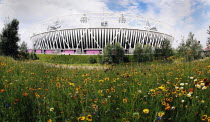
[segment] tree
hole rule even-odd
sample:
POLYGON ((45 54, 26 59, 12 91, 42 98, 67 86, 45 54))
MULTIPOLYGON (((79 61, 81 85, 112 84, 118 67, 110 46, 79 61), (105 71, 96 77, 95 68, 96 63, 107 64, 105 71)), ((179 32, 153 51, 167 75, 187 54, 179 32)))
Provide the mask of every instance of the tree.
POLYGON ((20 46, 19 51, 19 57, 22 59, 29 59, 29 53, 27 48, 27 44, 23 41, 20 46))
POLYGON ((116 43, 114 46, 113 53, 114 53, 113 60, 114 63, 120 63, 124 62, 124 50, 121 46, 120 43, 116 43))
POLYGON ((178 48, 178 52, 181 53, 180 55, 185 57, 187 61, 191 61, 197 59, 202 58, 203 55, 202 48, 201 44, 194 38, 194 34, 190 32, 188 36, 188 40, 187 38, 186 42, 183 41, 178 48))
POLYGON ((107 44, 103 51, 103 62, 101 63, 110 63, 108 64, 115 63, 120 63, 124 62, 124 58, 125 58, 124 54, 124 50, 119 43, 117 43, 114 45, 107 44))
POLYGON ((13 19, 10 23, 6 24, 4 28, 3 29, 1 37, 1 41, 0 48, 2 55, 9 56, 14 57, 12 58, 17 58, 18 56, 18 46, 17 42, 20 40, 18 36, 19 22, 17 19, 13 19))
MULTIPOLYGON (((209 47, 210 43, 210 37, 208 37, 208 42, 207 44, 209 47)), ((210 27, 209 25, 209 30, 207 30, 207 34, 209 34, 210 36, 210 27)))
POLYGON ((142 60, 143 62, 148 61, 152 61, 153 59, 153 53, 154 53, 151 45, 147 44, 145 45, 144 45, 143 49, 143 53, 142 60))
POLYGON ((141 62, 141 59, 143 55, 141 54, 143 54, 143 50, 142 45, 138 43, 138 44, 135 45, 135 48, 133 53, 133 57, 135 62, 141 62))
POLYGON ((173 51, 171 46, 171 42, 168 40, 167 39, 163 40, 163 44, 162 42, 160 53, 162 54, 160 54, 162 58, 163 57, 165 59, 166 59, 171 56, 173 55, 173 51))
POLYGON ((112 54, 112 46, 108 43, 104 49, 103 52, 103 59, 102 63, 109 63, 109 64, 113 63, 112 54))

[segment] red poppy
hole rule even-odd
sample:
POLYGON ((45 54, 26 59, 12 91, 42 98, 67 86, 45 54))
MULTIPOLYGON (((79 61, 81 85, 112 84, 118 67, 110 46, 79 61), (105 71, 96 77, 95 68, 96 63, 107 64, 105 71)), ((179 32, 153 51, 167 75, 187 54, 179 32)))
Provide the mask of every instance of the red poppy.
POLYGON ((193 92, 194 90, 195 89, 191 88, 187 90, 190 92, 193 92))

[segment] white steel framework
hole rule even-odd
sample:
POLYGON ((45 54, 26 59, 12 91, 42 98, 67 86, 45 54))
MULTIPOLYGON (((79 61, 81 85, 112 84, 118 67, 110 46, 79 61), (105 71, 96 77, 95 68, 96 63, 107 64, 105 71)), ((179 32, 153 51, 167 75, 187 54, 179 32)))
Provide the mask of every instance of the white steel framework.
POLYGON ((148 44, 152 45, 154 47, 160 47, 161 43, 165 39, 172 41, 173 37, 169 35, 166 34, 153 31, 143 30, 138 29, 118 28, 76 28, 72 29, 67 29, 51 31, 38 34, 31 37, 31 41, 32 40, 34 45, 34 49, 40 49, 44 50, 49 49, 82 49, 80 50, 89 49, 102 49, 108 44, 106 43, 114 44, 117 42, 121 44, 121 47, 134 49, 136 44, 139 43, 143 45, 148 44))

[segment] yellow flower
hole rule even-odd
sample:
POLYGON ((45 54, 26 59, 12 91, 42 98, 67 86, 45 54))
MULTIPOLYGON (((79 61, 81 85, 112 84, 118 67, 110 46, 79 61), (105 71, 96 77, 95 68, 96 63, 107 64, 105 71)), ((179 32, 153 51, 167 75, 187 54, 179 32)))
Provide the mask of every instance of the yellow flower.
POLYGON ((165 112, 162 111, 157 113, 158 117, 161 117, 165 115, 165 112))
POLYGON ((35 96, 38 98, 41 96, 37 93, 35 93, 35 96))
POLYGON ((149 113, 149 109, 143 109, 143 113, 148 114, 149 113))
POLYGON ((74 85, 76 84, 72 83, 69 82, 70 87, 71 86, 76 86, 74 85))
POLYGON ((210 117, 207 118, 208 122, 210 122, 210 117))
POLYGON ((52 119, 49 119, 48 122, 52 122, 52 119))
POLYGON ((134 114, 133 112, 133 118, 135 118, 139 119, 140 117, 139 112, 135 112, 134 114))
POLYGON ((92 121, 92 116, 91 115, 87 115, 86 118, 87 121, 92 121))
POLYGON ((82 117, 78 117, 78 121, 82 121, 85 120, 85 116, 80 116, 82 117))
POLYGON ((57 82, 56 85, 56 87, 60 88, 61 87, 61 83, 59 82, 57 82))
POLYGON ((127 101, 127 98, 124 98, 123 101, 123 103, 127 103, 128 99, 127 101))
POLYGON ((50 111, 54 111, 54 110, 53 106, 51 109, 50 107, 50 111))
POLYGON ((203 121, 207 119, 207 115, 203 115, 202 119, 203 121))

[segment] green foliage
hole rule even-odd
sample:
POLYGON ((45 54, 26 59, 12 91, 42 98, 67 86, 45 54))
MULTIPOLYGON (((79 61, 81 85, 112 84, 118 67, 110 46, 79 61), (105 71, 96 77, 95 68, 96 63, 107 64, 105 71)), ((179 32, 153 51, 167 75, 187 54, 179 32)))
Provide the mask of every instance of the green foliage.
POLYGON ((155 48, 155 57, 156 59, 167 60, 167 58, 173 56, 174 54, 173 50, 171 46, 171 42, 170 41, 165 39, 164 41, 163 39, 163 41, 160 48, 155 48))
POLYGON ((18 46, 17 42, 19 41, 18 32, 19 21, 17 19, 13 19, 10 23, 6 24, 4 28, 3 29, 1 37, 0 41, 1 40, 0 48, 2 55, 14 57, 12 58, 18 58, 18 46))
POLYGON ((34 60, 38 60, 39 59, 36 53, 32 52, 33 53, 29 53, 29 59, 34 60))
POLYGON ((19 51, 19 58, 22 60, 29 59, 29 53, 27 48, 27 44, 23 41, 20 46, 19 51))
POLYGON ((92 56, 91 56, 87 59, 89 59, 89 63, 92 64, 97 63, 97 60, 92 56))
POLYGON ((119 43, 117 43, 114 45, 107 44, 103 51, 103 59, 102 63, 106 63, 110 64, 113 63, 121 63, 125 61, 126 59, 124 53, 124 49, 121 47, 119 43))
POLYGON ((144 45, 143 49, 143 53, 142 60, 143 62, 148 61, 152 61, 153 60, 153 56, 154 52, 151 45, 147 44, 145 45, 144 45))
POLYGON ((151 45, 147 44, 143 46, 143 49, 142 46, 139 44, 137 44, 134 50, 134 52, 133 57, 135 62, 141 62, 152 61, 154 57, 154 52, 151 45))
POLYGON ((141 62, 142 60, 143 54, 143 50, 142 45, 138 43, 138 44, 135 45, 135 48, 133 53, 133 57, 135 62, 141 62))
POLYGON ((194 34, 193 34, 190 32, 188 36, 188 38, 185 43, 183 39, 182 43, 181 43, 178 48, 178 52, 181 56, 185 57, 187 61, 190 61, 198 59, 203 58, 204 55, 203 52, 201 44, 194 38, 194 34))
MULTIPOLYGON (((210 46, 210 37, 208 37, 208 46, 210 46)), ((209 25, 209 30, 207 30, 207 34, 209 34, 210 36, 210 27, 209 25)))

